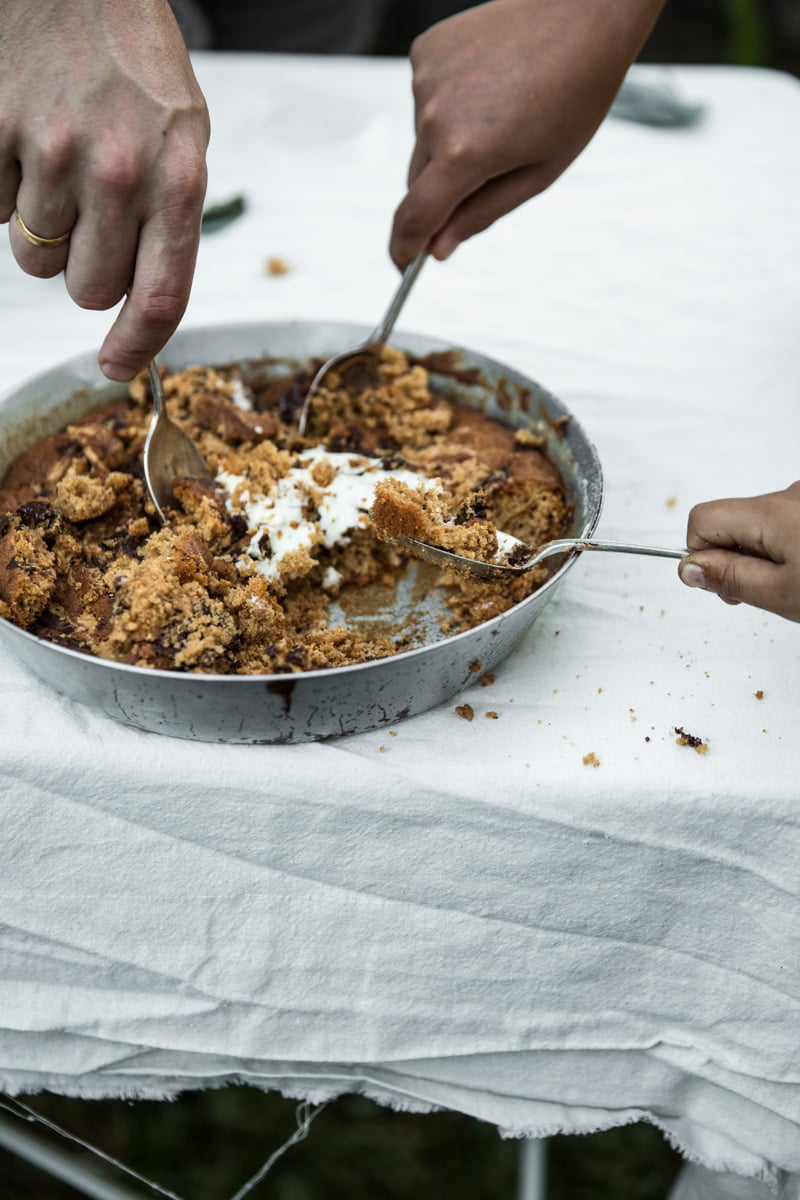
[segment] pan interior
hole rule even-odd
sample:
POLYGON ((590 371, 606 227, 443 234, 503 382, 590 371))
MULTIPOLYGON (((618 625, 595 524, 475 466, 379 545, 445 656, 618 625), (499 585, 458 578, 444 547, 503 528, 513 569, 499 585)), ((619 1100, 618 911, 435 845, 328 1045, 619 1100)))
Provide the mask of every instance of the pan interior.
MULTIPOLYGON (((595 451, 562 403, 521 374, 469 350, 453 349, 419 335, 396 336, 392 342, 426 364, 433 389, 448 398, 476 408, 514 428, 528 428, 544 438, 547 454, 559 468, 573 512, 572 536, 590 536, 599 515, 603 487, 595 451)), ((239 362, 244 380, 254 384, 295 371, 312 357, 326 356, 342 344, 352 343, 364 332, 359 326, 298 322, 275 328, 248 326, 181 331, 161 355, 169 371, 197 362, 222 365, 239 362)), ((345 590, 330 606, 330 625, 392 635, 400 651, 433 645, 446 637, 441 624, 449 616, 444 589, 435 586, 439 572, 427 564, 412 559, 395 587, 373 586, 345 590)), ((8 464, 11 446, 14 453, 120 392, 119 386, 110 387, 98 373, 93 358, 77 359, 34 379, 0 401, 0 424, 5 435, 0 474, 8 464)), ((560 574, 563 565, 554 568, 553 575, 560 574)))
POLYGON ((331 602, 329 609, 331 624, 377 636, 383 634, 402 637, 402 649, 410 649, 440 641, 443 635, 441 622, 449 615, 443 601, 443 590, 434 586, 438 571, 424 563, 412 559, 395 586, 375 585, 344 590, 336 600, 331 602))

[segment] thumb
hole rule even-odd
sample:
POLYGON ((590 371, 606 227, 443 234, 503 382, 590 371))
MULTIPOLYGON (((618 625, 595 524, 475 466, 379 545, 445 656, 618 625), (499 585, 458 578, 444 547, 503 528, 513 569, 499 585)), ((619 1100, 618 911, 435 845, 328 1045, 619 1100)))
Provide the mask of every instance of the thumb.
POLYGON ((764 608, 772 608, 766 600, 778 590, 781 565, 766 559, 730 550, 716 548, 693 552, 680 561, 678 572, 682 582, 690 587, 697 587, 713 592, 729 603, 744 603, 764 608))

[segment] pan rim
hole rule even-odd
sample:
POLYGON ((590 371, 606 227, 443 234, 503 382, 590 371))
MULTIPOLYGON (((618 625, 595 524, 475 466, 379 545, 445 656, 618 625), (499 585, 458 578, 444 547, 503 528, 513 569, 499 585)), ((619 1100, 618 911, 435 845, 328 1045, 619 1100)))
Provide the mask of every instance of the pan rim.
MULTIPOLYGON (((246 684, 256 688, 277 681, 332 679, 339 672, 362 672, 378 666, 413 659, 443 645, 453 646, 474 635, 477 630, 488 631, 502 623, 511 613, 517 613, 533 600, 556 588, 580 554, 572 551, 540 587, 506 611, 466 630, 443 636, 435 641, 366 661, 304 671, 267 674, 239 674, 178 671, 138 666, 100 657, 51 642, 0 616, 0 628, 35 645, 89 667, 129 674, 138 679, 158 679, 179 687, 211 683, 246 684)), ((604 493, 604 482, 601 464, 595 445, 567 405, 541 385, 518 370, 483 353, 436 336, 399 329, 392 334, 391 345, 407 350, 411 342, 429 345, 428 354, 438 349, 466 355, 504 373, 516 376, 554 404, 579 432, 581 446, 592 467, 593 505, 576 537, 591 537, 601 517, 604 493)), ((183 327, 166 344, 159 357, 168 364, 170 352, 180 353, 182 341, 226 334, 269 336, 270 331, 289 331, 315 327, 342 334, 344 345, 367 336, 372 327, 355 322, 307 318, 291 318, 284 321, 221 322, 183 327)), ((59 373, 84 370, 97 379, 95 390, 99 393, 126 392, 127 384, 116 385, 102 377, 96 361, 96 352, 88 349, 28 376, 0 394, 0 430, 3 426, 4 406, 25 391, 59 373)), ((83 389, 90 393, 92 381, 88 379, 60 398, 62 405, 83 389)), ((264 353, 238 356, 240 360, 256 362, 271 355, 264 353)), ((292 361, 293 355, 274 355, 275 360, 292 361)))

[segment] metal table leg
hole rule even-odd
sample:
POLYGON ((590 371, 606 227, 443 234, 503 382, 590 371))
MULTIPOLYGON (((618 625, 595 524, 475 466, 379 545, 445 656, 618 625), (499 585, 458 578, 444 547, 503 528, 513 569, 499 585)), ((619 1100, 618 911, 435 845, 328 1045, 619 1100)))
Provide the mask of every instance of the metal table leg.
POLYGON ((547 1144, 545 1139, 524 1139, 520 1144, 519 1165, 519 1182, 517 1200, 546 1200, 546 1150, 547 1144))
POLYGON ((42 1140, 14 1122, 0 1117, 0 1144, 12 1153, 34 1165, 54 1177, 63 1181, 93 1200, 143 1200, 144 1194, 141 1190, 134 1191, 104 1178, 100 1169, 92 1164, 83 1164, 76 1155, 69 1155, 48 1145, 42 1140))

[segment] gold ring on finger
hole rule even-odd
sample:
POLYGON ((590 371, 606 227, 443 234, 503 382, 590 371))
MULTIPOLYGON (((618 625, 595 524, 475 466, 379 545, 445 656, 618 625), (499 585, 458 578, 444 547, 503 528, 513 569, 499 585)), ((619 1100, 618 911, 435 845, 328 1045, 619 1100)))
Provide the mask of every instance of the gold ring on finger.
POLYGON ((59 236, 50 238, 40 236, 32 232, 25 223, 18 210, 15 213, 16 223, 23 237, 32 245, 39 248, 51 248, 60 246, 67 242, 71 235, 71 229, 59 236))

